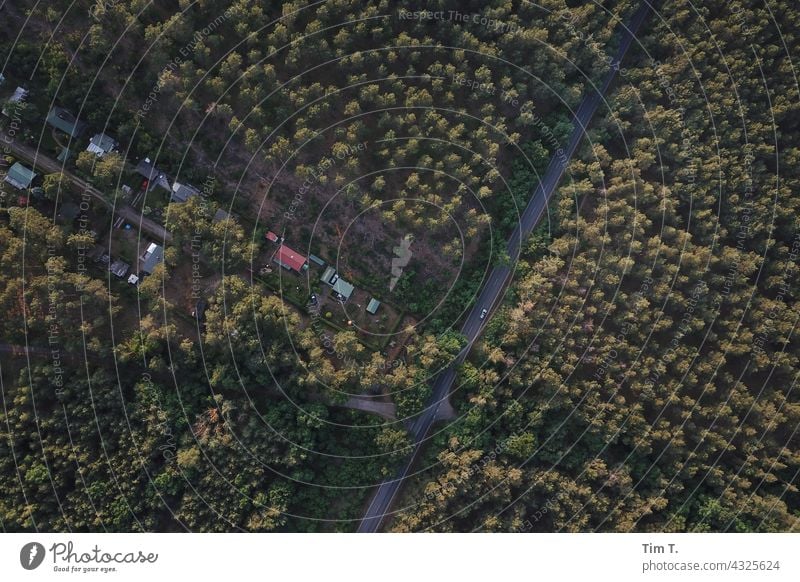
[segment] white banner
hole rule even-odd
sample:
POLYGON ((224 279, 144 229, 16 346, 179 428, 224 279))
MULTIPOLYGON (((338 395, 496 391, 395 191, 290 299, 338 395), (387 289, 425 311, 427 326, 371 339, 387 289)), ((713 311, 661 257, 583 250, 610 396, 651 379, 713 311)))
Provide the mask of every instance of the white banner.
POLYGON ((44 534, 0 534, 0 579, 6 581, 82 580, 135 581, 148 580, 240 582, 246 580, 275 580, 371 582, 522 580, 583 580, 590 581, 665 580, 722 581, 737 580, 800 580, 800 535, 792 534, 404 534, 44 534))

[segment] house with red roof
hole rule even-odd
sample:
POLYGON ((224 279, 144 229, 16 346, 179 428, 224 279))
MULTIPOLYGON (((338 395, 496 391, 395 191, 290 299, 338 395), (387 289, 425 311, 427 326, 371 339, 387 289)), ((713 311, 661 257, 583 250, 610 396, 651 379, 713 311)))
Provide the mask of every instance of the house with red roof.
POLYGON ((271 242, 278 242, 278 237, 274 232, 270 231, 268 231, 265 236, 266 239, 271 242))
POLYGON ((282 244, 273 256, 274 261, 287 270, 293 270, 299 273, 306 269, 307 269, 307 258, 286 245, 282 244))

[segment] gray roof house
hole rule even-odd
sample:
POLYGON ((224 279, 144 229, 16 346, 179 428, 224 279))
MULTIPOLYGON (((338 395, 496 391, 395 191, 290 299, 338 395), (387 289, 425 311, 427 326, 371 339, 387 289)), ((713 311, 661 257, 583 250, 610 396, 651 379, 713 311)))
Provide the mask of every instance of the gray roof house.
POLYGON ((325 270, 320 280, 329 285, 336 294, 344 301, 348 300, 354 290, 354 286, 351 284, 340 278, 336 271, 332 266, 328 266, 325 270))
POLYGON ((164 248, 155 243, 151 243, 142 258, 143 262, 141 270, 148 274, 152 274, 158 264, 163 263, 163 258, 164 248))
POLYGON ((55 106, 49 112, 46 120, 49 125, 67 134, 73 138, 79 137, 86 129, 86 123, 78 120, 75 116, 65 109, 55 106))
POLYGON ((101 157, 115 150, 119 144, 115 139, 103 133, 94 135, 90 140, 90 143, 86 150, 95 154, 96 156, 101 157))
POLYGON ((231 218, 231 215, 221 208, 216 210, 216 211, 212 219, 212 223, 218 223, 231 218))
POLYGON ((317 256, 313 254, 310 254, 308 258, 312 262, 321 267, 323 267, 327 264, 324 260, 317 256))
POLYGON ((172 186, 171 201, 181 203, 186 202, 191 197, 199 195, 200 191, 194 187, 188 184, 183 184, 176 181, 172 186))
POLYGON ((10 168, 4 180, 7 183, 20 190, 24 190, 30 187, 37 174, 32 171, 18 162, 16 162, 10 168))
POLYGON ((373 297, 374 298, 371 298, 366 308, 367 312, 374 315, 377 311, 380 306, 380 301, 379 301, 373 297))
POLYGON ((113 273, 116 277, 122 278, 126 276, 129 270, 129 265, 123 261, 118 259, 111 263, 109 267, 109 271, 113 273))
POLYGON ((329 285, 332 285, 338 277, 335 268, 331 266, 328 266, 323 273, 320 279, 323 282, 329 285))
POLYGON ((354 286, 351 284, 340 278, 339 277, 332 286, 333 291, 344 301, 349 299, 354 290, 354 286))
POLYGON ((156 168, 152 163, 149 158, 145 158, 137 164, 136 172, 148 180, 148 192, 153 190, 156 186, 160 186, 171 193, 172 191, 167 175, 156 168))
POLYGON ((29 93, 30 92, 22 87, 17 87, 15 91, 11 97, 7 101, 2 110, 2 114, 8 117, 12 116, 9 110, 12 105, 16 103, 21 103, 25 101, 29 93))

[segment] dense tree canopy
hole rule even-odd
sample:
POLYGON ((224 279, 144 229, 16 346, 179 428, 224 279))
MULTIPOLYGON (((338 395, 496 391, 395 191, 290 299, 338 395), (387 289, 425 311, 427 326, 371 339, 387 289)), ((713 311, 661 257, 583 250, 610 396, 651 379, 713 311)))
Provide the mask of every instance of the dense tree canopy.
POLYGON ((420 3, 381 0, 269 3, 256 0, 146 2, 20 1, 0 7, 0 95, 5 101, 18 83, 31 91, 0 123, 4 136, 15 137, 0 162, 28 162, 23 147, 59 161, 62 172, 48 165, 26 196, 4 183, 0 203, 0 380, 0 524, 5 531, 353 531, 374 484, 394 473, 410 454, 409 422, 430 402, 432 378, 465 347, 459 325, 494 264, 514 267, 509 288, 462 366, 451 399, 457 418, 438 427, 417 461, 423 470, 409 483, 388 528, 397 531, 785 531, 797 526, 798 508, 797 290, 800 286, 797 179, 800 96, 790 55, 798 49, 796 8, 788 1, 668 2, 655 14, 632 49, 543 220, 516 259, 504 247, 549 160, 560 156, 581 97, 607 73, 619 25, 638 4, 629 0, 608 2, 435 0, 425 8, 446 16, 410 17, 420 3), (336 300, 316 269, 280 270, 268 230, 305 255, 316 254, 359 291, 348 303, 336 300), (136 230, 139 213, 166 227, 164 262, 135 286, 113 276, 101 259, 125 258, 137 274, 153 237, 136 230), (68 108, 92 129, 75 141, 43 122, 53 104, 68 108), (195 184, 197 194, 184 202, 134 169, 146 157, 173 183, 195 184), (88 137, 101 131, 115 137, 120 150, 100 156, 84 151, 88 137), (384 301, 368 332, 355 319, 376 296, 384 301), (65 217, 65 202, 83 208, 91 198, 91 216, 65 217), (399 268, 403 243, 414 255, 399 268), (118 220, 104 206, 131 212, 118 220), (365 413, 363 402, 379 406, 379 415, 365 413))

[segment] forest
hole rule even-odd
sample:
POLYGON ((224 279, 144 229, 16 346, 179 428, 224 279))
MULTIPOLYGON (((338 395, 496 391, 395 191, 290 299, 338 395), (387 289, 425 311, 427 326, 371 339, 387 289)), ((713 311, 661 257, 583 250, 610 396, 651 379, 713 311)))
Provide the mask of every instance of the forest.
POLYGON ((796 8, 786 1, 663 2, 644 26, 541 223, 516 259, 503 247, 549 161, 562 150, 580 99, 608 70, 620 25, 638 2, 436 0, 421 8, 405 1, 123 0, 21 0, 0 8, 0 101, 22 86, 30 96, 0 120, 3 177, 28 147, 48 158, 69 149, 59 171, 41 170, 29 197, 4 184, 0 196, 0 493, 2 531, 354 531, 376 484, 397 471, 413 450, 407 423, 428 403, 431 379, 461 352, 460 323, 493 265, 513 263, 513 279, 459 371, 452 397, 454 418, 436 424, 384 529, 396 532, 791 531, 800 519, 800 472, 797 320, 800 93, 791 56, 798 49, 796 8), (327 303, 318 322, 307 298, 329 292, 313 267, 301 273, 270 272, 272 230, 303 254, 319 257, 397 320, 374 319, 374 328, 351 326, 361 299, 327 303), (168 230, 163 264, 134 288, 85 258, 84 248, 137 260, 143 234, 119 228, 112 210, 125 205, 168 230), (176 181, 193 184, 203 193, 180 203, 145 184, 142 198, 128 192, 137 163, 146 158, 176 181), (78 140, 54 132, 44 121, 54 104, 66 108, 92 128, 78 140), (103 132, 119 141, 119 150, 100 159, 83 151, 91 134, 103 132), (347 405, 365 394, 394 408, 392 420, 347 405), (84 182, 96 190, 86 219, 64 219, 64 205, 81 206, 84 182), (413 243, 409 266, 397 277, 395 248, 405 238, 413 243), (204 321, 196 317, 195 273, 203 271, 204 321))
POLYGON ((797 48, 796 28, 778 29, 778 23, 797 22, 789 4, 729 3, 725 9, 692 10, 686 3, 666 3, 642 41, 642 51, 610 98, 608 116, 591 131, 592 142, 572 164, 548 239, 532 241, 521 260, 511 293, 472 360, 464 367, 458 386, 462 422, 441 429, 421 466, 427 468, 407 494, 392 531, 789 531, 796 528, 800 505, 797 488, 800 412, 796 391, 799 348, 796 340, 799 236, 797 229, 797 87, 787 49, 797 48))

